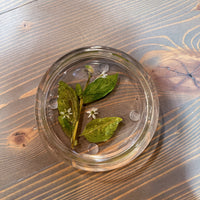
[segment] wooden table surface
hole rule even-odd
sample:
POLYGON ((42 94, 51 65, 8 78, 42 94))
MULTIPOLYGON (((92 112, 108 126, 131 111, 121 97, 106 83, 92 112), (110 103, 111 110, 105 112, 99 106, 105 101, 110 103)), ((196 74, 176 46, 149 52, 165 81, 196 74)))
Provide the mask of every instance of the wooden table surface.
POLYGON ((74 1, 66 0, 0 0, 0 186, 1 190, 0 199, 12 200, 49 199, 90 200, 94 199, 99 200, 144 200, 148 199, 157 200, 169 199, 192 200, 200 199, 200 2, 196 0, 129 0, 78 0, 74 1), (37 87, 44 73, 58 58, 74 49, 92 45, 103 45, 119 49, 129 54, 139 61, 152 76, 158 90, 160 105, 160 116, 157 130, 150 144, 140 156, 125 167, 108 172, 94 173, 74 169, 47 152, 41 141, 37 130, 34 112, 35 98, 37 87))

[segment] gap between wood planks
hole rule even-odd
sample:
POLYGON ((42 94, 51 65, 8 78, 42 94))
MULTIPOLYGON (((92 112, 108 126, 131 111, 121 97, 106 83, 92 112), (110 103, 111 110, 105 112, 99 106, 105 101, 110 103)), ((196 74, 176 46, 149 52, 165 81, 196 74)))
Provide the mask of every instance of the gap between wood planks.
POLYGON ((0 15, 2 15, 17 9, 23 7, 27 5, 35 2, 39 0, 33 0, 28 2, 13 8, 0 12, 0 15))

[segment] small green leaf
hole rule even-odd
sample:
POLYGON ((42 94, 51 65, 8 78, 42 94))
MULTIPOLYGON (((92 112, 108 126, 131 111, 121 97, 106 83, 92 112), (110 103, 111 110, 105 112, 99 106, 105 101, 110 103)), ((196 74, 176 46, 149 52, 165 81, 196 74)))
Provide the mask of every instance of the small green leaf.
POLYGON ((117 129, 118 125, 122 120, 122 118, 118 117, 108 117, 104 118, 98 118, 91 121, 86 125, 86 127, 81 135, 82 136, 83 136, 90 142, 96 143, 103 142, 104 142, 111 138, 114 133, 115 130, 117 129))
POLYGON ((88 85, 83 93, 83 103, 85 104, 90 103, 102 98, 112 91, 115 87, 117 82, 118 76, 118 74, 113 74, 115 75, 109 75, 104 78, 101 77, 96 79, 96 80, 88 85))
POLYGON ((82 98, 82 95, 83 91, 81 86, 78 82, 78 84, 76 84, 76 88, 74 89, 76 89, 76 93, 79 98, 82 98))
POLYGON ((72 123, 68 121, 65 117, 61 116, 59 116, 58 119, 59 122, 64 131, 68 137, 71 137, 72 135, 72 127, 73 129, 72 123))
MULTIPOLYGON (((71 126, 71 131, 72 131, 75 124, 78 119, 79 115, 79 104, 78 99, 76 93, 69 85, 62 81, 59 82, 58 94, 59 96, 57 102, 58 100, 58 108, 59 114, 61 117, 59 117, 59 121, 65 132, 66 128, 66 127, 71 126), (61 118, 66 119, 66 120, 61 120, 61 118), (68 123, 67 125, 65 124, 68 123), (67 123, 66 121, 67 120, 67 123)), ((67 133, 66 133, 66 134, 70 135, 67 133)))

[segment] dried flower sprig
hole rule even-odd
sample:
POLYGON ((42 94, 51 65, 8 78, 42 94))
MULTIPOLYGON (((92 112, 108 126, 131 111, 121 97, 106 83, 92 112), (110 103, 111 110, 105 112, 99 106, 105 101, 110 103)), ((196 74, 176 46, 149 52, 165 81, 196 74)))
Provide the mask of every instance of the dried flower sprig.
MULTIPOLYGON (((97 79, 90 83, 90 80, 95 70, 89 65, 84 66, 87 70, 88 75, 88 79, 85 85, 84 89, 82 89, 81 85, 77 83, 75 90, 67 84, 63 82, 64 81, 59 82, 58 94, 59 96, 58 101, 58 105, 59 115, 58 120, 67 136, 71 137, 71 145, 73 149, 78 143, 77 136, 77 132, 79 124, 80 118, 80 114, 82 110, 83 105, 94 102, 104 97, 110 93, 115 87, 117 83, 118 78, 118 74, 109 75, 105 73, 108 71, 103 71, 97 79)), ((98 108, 93 108, 88 110, 89 118, 91 117, 93 120, 88 123, 85 128, 83 132, 80 136, 84 136, 88 141, 93 142, 101 142, 106 141, 112 136, 118 125, 122 119, 118 117, 114 117, 98 118, 96 120, 96 116, 98 113, 98 108)))

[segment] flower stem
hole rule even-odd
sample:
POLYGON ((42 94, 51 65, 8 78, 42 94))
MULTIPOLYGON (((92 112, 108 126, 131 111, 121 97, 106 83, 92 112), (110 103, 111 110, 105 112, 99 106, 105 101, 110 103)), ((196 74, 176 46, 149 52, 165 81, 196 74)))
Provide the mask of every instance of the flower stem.
MULTIPOLYGON (((78 120, 76 121, 72 136, 71 145, 72 149, 76 146, 77 146, 78 143, 76 137, 77 132, 79 123, 80 115, 80 114, 79 115, 78 120)), ((83 98, 80 99, 80 103, 79 107, 80 109, 79 110, 79 114, 80 112, 81 113, 82 108, 83 104, 83 98)))
MULTIPOLYGON (((72 135, 71 142, 71 146, 73 150, 76 145, 77 147, 78 142, 76 138, 78 127, 80 119, 80 115, 82 110, 83 104, 83 97, 80 98, 79 109, 79 116, 75 124, 75 125, 72 135)), ((88 79, 84 88, 83 92, 84 92, 88 85, 90 81, 92 75, 88 70, 88 79)))

